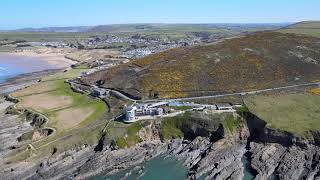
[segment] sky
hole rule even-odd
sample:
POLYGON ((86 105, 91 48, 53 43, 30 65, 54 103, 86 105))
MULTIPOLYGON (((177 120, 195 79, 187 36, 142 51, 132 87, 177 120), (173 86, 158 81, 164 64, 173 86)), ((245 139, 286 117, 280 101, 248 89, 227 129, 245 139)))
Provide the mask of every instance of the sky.
POLYGON ((320 0, 1 0, 0 5, 0 29, 12 29, 30 27, 72 26, 87 25, 119 24, 136 23, 266 23, 289 22, 295 22, 307 20, 320 20, 320 0))

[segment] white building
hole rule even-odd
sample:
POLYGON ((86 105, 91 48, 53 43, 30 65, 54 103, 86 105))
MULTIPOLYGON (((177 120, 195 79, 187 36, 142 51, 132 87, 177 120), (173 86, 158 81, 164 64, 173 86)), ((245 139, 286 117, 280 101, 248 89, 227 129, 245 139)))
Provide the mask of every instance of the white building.
POLYGON ((217 103, 216 106, 217 106, 217 110, 225 111, 229 111, 234 109, 233 108, 231 104, 229 103, 217 103))
POLYGON ((136 109, 138 109, 134 106, 132 107, 128 107, 126 110, 126 115, 125 113, 126 118, 125 122, 135 122, 136 118, 136 114, 135 116, 136 112, 136 109))
POLYGON ((125 122, 129 123, 138 121, 142 119, 157 117, 160 117, 164 115, 164 109, 160 106, 164 106, 168 104, 168 102, 161 102, 157 103, 139 104, 134 105, 130 107, 126 108, 125 113, 125 122))

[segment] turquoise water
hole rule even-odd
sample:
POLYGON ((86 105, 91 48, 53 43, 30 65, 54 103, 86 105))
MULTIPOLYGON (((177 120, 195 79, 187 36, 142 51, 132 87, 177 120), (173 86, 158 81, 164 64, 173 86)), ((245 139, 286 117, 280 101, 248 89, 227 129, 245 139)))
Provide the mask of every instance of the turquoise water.
POLYGON ((165 158, 162 156, 153 159, 139 166, 144 167, 141 171, 141 168, 134 170, 132 169, 120 172, 112 176, 97 176, 90 179, 93 180, 105 180, 103 179, 117 180, 122 178, 127 174, 127 179, 130 180, 134 180, 138 178, 142 180, 174 180, 185 179, 187 176, 187 169, 183 166, 181 162, 174 158, 165 158), (130 176, 128 173, 131 172, 130 176))
POLYGON ((243 180, 253 180, 255 177, 253 173, 251 173, 251 169, 249 168, 251 168, 248 156, 250 155, 246 153, 242 158, 242 162, 244 166, 244 175, 243 180))
POLYGON ((9 78, 19 75, 23 74, 28 73, 46 70, 47 69, 52 69, 55 67, 51 65, 42 60, 35 58, 26 57, 22 56, 6 55, 0 54, 0 83, 2 83, 9 78))
MULTIPOLYGON (((249 156, 248 158, 249 154, 247 153, 243 156, 242 161, 242 162, 244 166, 244 175, 243 180, 252 180, 256 177, 255 176, 251 171, 251 168, 249 160, 249 156)), ((268 180, 278 180, 277 176, 274 174, 272 174, 269 178, 268 176, 268 180)))
MULTIPOLYGON (((139 166, 144 167, 143 169, 139 168, 136 170, 131 169, 123 171, 111 176, 106 176, 100 175, 92 178, 89 180, 118 180, 124 177, 128 180, 134 180, 138 179, 145 180, 176 180, 185 179, 187 176, 187 169, 183 166, 181 162, 174 158, 165 158, 162 156, 153 159, 139 166)), ((255 175, 250 171, 250 163, 246 154, 242 159, 245 168, 244 171, 244 175, 243 180, 250 180, 254 179, 255 175)), ((203 177, 199 179, 204 179, 203 177)))

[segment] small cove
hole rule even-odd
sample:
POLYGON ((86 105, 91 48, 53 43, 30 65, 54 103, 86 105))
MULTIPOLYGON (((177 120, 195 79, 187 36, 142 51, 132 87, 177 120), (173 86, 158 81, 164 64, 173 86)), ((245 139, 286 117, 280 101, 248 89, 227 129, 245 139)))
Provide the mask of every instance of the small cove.
POLYGON ((140 167, 135 170, 135 167, 132 168, 127 170, 121 171, 113 175, 109 176, 99 175, 91 178, 91 180, 100 180, 105 179, 116 180, 120 179, 124 177, 129 180, 134 180, 138 178, 142 180, 150 180, 148 179, 156 180, 160 180, 167 179, 165 180, 185 179, 187 176, 187 168, 186 168, 182 165, 182 161, 180 161, 173 157, 169 157, 162 155, 157 157, 156 157, 138 166, 140 167))

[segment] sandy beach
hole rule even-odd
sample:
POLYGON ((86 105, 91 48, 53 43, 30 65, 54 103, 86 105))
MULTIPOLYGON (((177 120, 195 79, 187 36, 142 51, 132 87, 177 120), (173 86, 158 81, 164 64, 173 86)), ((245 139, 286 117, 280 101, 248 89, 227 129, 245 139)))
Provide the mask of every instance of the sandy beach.
POLYGON ((57 69, 62 69, 70 67, 72 65, 78 63, 75 61, 73 61, 69 59, 65 58, 65 54, 62 53, 58 51, 53 51, 49 49, 43 48, 45 49, 29 50, 20 51, 9 53, 2 53, 0 54, 6 55, 19 56, 23 56, 33 58, 35 58, 39 60, 42 60, 49 64, 53 66, 57 69))
POLYGON ((2 63, 3 69, 5 73, 11 72, 11 74, 4 82, 0 80, 0 96, 7 93, 30 86, 38 80, 43 76, 48 74, 52 74, 63 69, 67 69, 73 64, 78 63, 76 62, 65 58, 63 53, 58 50, 53 50, 46 48, 41 49, 36 49, 28 50, 6 53, 0 53, 0 59, 4 58, 0 63, 0 68, 2 63), (5 59, 4 57, 9 57, 5 59))

